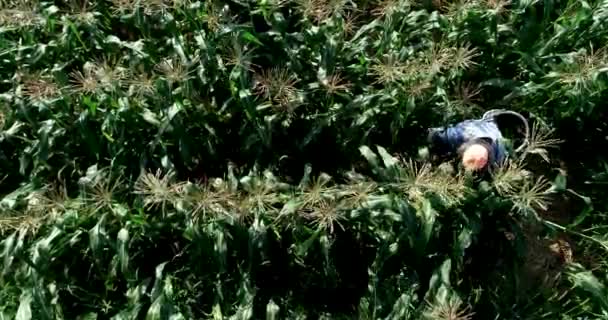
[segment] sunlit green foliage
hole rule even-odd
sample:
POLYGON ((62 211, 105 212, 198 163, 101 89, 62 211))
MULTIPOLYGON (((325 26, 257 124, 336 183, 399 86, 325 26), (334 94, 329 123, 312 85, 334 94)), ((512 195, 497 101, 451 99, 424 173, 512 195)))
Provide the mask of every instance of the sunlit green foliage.
POLYGON ((299 0, 221 1, 163 0, 54 1, 14 0, 0 2, 0 318, 5 319, 461 319, 608 319, 607 282, 607 160, 608 1, 398 0, 299 0), (485 180, 428 162, 423 155, 427 128, 481 115, 486 109, 510 108, 529 117, 533 130, 529 146, 485 180))

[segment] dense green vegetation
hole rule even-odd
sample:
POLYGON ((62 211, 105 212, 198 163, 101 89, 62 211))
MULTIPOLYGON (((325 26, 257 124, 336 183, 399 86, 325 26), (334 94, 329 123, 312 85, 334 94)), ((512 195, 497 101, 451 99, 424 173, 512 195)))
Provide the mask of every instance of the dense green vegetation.
POLYGON ((0 14, 0 319, 576 319, 608 319, 608 151, 608 75, 608 1, 410 0, 304 0, 216 1, 168 0, 56 1, 2 0, 0 14), (425 153, 426 129, 477 116, 492 108, 508 108, 524 114, 534 126, 530 145, 486 180, 429 162, 425 153))

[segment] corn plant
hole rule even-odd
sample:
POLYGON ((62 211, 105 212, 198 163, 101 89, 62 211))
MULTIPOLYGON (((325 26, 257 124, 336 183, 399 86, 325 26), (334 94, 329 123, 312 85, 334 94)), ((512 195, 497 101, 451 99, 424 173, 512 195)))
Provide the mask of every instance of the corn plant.
POLYGON ((285 319, 574 319, 606 317, 605 284, 607 244, 605 234, 606 129, 608 6, 607 1, 405 0, 320 0, 168 1, 8 0, 0 2, 0 232, 1 236, 0 317, 23 319, 285 319), (417 156, 426 143, 426 129, 478 116, 495 107, 514 109, 529 118, 532 130, 527 148, 486 177, 453 172, 417 156))

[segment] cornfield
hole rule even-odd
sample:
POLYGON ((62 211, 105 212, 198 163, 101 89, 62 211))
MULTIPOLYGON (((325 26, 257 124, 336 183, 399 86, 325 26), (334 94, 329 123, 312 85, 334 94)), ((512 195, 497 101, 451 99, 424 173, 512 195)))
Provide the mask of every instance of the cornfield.
POLYGON ((368 319, 372 320, 422 319, 608 319, 608 109, 608 1, 412 0, 94 0, 1 0, 0 9, 0 319, 368 319), (507 163, 485 179, 428 159, 427 129, 477 117, 495 107, 525 114, 532 126, 530 142, 522 152, 512 152, 507 163))

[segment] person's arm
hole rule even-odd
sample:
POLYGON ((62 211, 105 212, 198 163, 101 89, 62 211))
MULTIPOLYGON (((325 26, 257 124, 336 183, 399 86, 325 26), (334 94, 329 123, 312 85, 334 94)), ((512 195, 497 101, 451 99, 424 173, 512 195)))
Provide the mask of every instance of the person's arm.
POLYGON ((445 156, 457 153, 458 149, 465 141, 464 132, 464 127, 458 125, 445 128, 431 128, 429 135, 429 140, 431 147, 432 152, 440 156, 445 156))
POLYGON ((507 150, 503 142, 499 140, 493 143, 493 147, 494 155, 493 164, 498 165, 498 166, 502 165, 507 156, 507 150))

